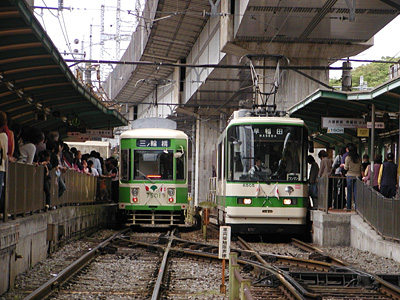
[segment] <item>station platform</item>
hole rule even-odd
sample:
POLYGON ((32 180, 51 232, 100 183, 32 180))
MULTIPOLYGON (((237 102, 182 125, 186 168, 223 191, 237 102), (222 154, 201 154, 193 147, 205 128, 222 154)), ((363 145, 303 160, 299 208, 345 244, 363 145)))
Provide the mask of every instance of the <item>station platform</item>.
POLYGON ((364 251, 368 251, 382 257, 392 259, 397 262, 400 262, 400 243, 390 240, 386 240, 381 236, 359 215, 354 211, 349 212, 341 210, 329 210, 328 213, 317 210, 311 211, 311 216, 313 223, 313 242, 320 246, 349 246, 364 251))

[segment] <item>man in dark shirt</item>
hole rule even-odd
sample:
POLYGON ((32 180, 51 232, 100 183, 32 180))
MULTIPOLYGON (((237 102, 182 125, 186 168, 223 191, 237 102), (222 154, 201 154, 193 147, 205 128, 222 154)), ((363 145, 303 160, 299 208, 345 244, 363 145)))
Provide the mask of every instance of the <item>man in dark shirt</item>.
POLYGON ((394 153, 388 153, 387 156, 387 161, 382 164, 379 173, 378 179, 378 183, 380 187, 380 193, 387 198, 391 198, 395 196, 396 192, 396 188, 398 183, 398 173, 397 175, 398 166, 393 161, 394 157, 394 153))

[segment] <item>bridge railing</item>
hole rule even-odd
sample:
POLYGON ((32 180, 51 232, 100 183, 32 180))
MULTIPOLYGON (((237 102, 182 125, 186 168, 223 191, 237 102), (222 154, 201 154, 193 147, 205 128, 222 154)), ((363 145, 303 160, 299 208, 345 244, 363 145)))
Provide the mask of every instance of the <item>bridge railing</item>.
MULTIPOLYGON (((19 215, 23 216, 46 210, 46 200, 44 190, 44 183, 45 167, 19 163, 9 163, 7 168, 5 182, 4 197, 5 195, 3 221, 7 221, 9 217, 15 218, 15 216, 19 215)), ((111 178, 89 176, 89 175, 72 170, 67 170, 60 175, 66 187, 65 192, 59 197, 59 180, 55 170, 50 170, 50 208, 76 204, 85 204, 97 202, 111 202, 111 178)))
POLYGON ((363 217, 363 220, 372 226, 379 234, 385 238, 400 241, 400 200, 398 196, 394 198, 386 198, 381 194, 358 179, 356 185, 356 210, 359 215, 363 217))

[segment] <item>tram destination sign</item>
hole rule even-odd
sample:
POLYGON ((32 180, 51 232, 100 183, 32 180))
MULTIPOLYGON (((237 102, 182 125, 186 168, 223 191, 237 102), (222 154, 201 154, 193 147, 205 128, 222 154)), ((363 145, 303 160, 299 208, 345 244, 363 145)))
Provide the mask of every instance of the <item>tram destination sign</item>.
POLYGON ((363 118, 352 118, 332 117, 321 117, 321 120, 322 128, 366 128, 367 124, 363 118))
POLYGON ((170 147, 171 143, 172 142, 168 139, 138 139, 136 142, 136 146, 139 147, 170 147))

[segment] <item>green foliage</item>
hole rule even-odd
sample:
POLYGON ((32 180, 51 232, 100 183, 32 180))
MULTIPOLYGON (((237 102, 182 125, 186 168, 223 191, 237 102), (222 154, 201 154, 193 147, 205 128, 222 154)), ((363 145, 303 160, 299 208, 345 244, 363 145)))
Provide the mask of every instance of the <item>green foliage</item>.
MULTIPOLYGON (((352 70, 351 75, 352 73, 352 87, 356 87, 360 85, 360 76, 364 76, 364 82, 367 82, 368 87, 375 87, 389 80, 389 68, 391 64, 387 63, 367 63, 369 64, 362 65, 352 70)), ((381 60, 388 61, 398 61, 400 58, 382 57, 381 60)))
POLYGON ((199 206, 203 207, 204 208, 214 208, 218 206, 214 203, 209 201, 205 201, 200 203, 199 202, 199 206))
POLYGON ((333 87, 339 87, 337 86, 341 87, 342 83, 342 79, 340 77, 339 79, 335 78, 330 78, 329 81, 329 85, 333 87))

